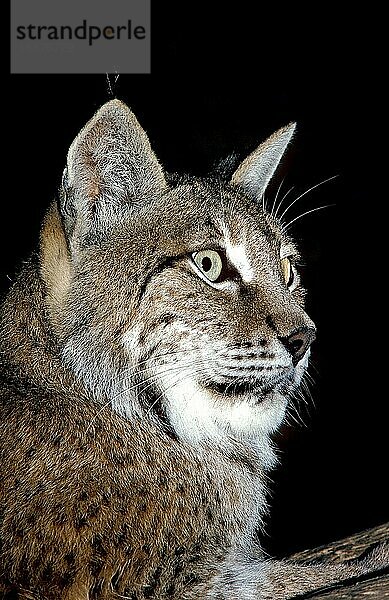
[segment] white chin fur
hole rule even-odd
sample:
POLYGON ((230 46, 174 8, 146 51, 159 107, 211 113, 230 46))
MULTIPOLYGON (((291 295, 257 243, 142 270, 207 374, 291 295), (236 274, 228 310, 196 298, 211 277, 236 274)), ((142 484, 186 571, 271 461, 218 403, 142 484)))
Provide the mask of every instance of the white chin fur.
POLYGON ((287 404, 287 400, 277 392, 270 393, 263 401, 258 403, 257 399, 248 395, 243 398, 235 398, 228 402, 222 395, 215 394, 201 387, 192 378, 185 378, 175 385, 169 388, 165 395, 167 404, 166 409, 169 420, 178 436, 183 440, 195 445, 205 441, 211 441, 221 444, 229 436, 244 440, 254 441, 258 438, 266 436, 277 429, 283 421, 287 404))

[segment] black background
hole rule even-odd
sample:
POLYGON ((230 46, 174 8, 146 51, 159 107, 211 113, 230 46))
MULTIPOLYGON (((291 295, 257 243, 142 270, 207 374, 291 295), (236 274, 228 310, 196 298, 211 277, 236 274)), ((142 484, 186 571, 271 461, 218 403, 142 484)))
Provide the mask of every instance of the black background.
MULTIPOLYGON (((183 170, 198 174, 206 173, 216 160, 235 152, 243 156, 277 128, 295 119, 299 125, 292 147, 268 194, 271 199, 284 176, 284 192, 294 185, 290 199, 333 174, 340 176, 301 199, 291 217, 326 203, 335 205, 302 218, 292 230, 305 256, 304 281, 309 289, 308 310, 318 326, 318 339, 313 349, 314 377, 313 396, 316 406, 303 415, 308 427, 286 428, 279 439, 283 463, 274 475, 272 507, 264 543, 267 550, 278 555, 331 540, 388 519, 388 500, 384 478, 387 459, 384 408, 387 398, 384 354, 376 348, 386 329, 379 302, 381 279, 386 273, 377 269, 379 228, 387 222, 380 214, 380 200, 372 193, 372 182, 377 176, 375 165, 380 145, 380 130, 373 127, 381 78, 371 66, 375 58, 366 43, 366 36, 374 35, 374 25, 366 15, 354 12, 342 20, 334 7, 318 3, 300 10, 295 6, 278 4, 273 13, 256 3, 240 2, 230 8, 221 3, 181 2, 154 3, 152 22, 152 75, 120 76, 114 93, 131 105, 148 134, 158 155, 168 171, 183 170)), ((6 150, 11 164, 3 174, 1 290, 6 290, 16 270, 36 242, 42 215, 58 187, 68 147, 75 135, 100 104, 110 98, 105 76, 35 76, 11 76, 6 90, 10 105, 3 113, 3 129, 11 128, 6 150)))

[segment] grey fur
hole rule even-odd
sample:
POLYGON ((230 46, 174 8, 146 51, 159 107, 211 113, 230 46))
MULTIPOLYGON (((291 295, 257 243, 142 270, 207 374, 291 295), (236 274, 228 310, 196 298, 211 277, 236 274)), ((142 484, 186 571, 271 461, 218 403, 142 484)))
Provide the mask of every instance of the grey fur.
POLYGON ((277 461, 270 435, 283 420, 288 401, 298 388, 306 367, 315 326, 304 311, 304 293, 296 272, 293 286, 287 287, 280 260, 297 256, 296 248, 279 223, 251 198, 262 193, 279 162, 293 131, 290 127, 277 132, 237 170, 232 180, 183 178, 169 185, 144 133, 131 111, 117 100, 106 103, 81 132, 70 149, 59 202, 51 205, 43 225, 39 250, 23 268, 1 310, 1 470, 0 503, 2 543, 0 593, 16 592, 18 598, 39 600, 196 599, 226 600, 281 599, 388 565, 388 552, 383 546, 363 560, 346 564, 304 566, 264 558, 255 533, 266 515, 266 484, 269 470, 277 461), (216 249, 226 262, 221 282, 209 282, 193 263, 193 252, 216 249))

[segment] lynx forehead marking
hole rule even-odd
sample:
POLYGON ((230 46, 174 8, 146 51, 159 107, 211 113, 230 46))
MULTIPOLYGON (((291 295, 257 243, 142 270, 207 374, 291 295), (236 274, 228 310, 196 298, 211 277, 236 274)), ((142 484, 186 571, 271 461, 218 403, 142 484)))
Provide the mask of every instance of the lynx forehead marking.
POLYGON ((244 244, 243 243, 235 244, 232 243, 228 237, 226 240, 226 249, 227 255, 231 263, 233 264, 240 274, 242 278, 245 283, 249 283, 254 280, 255 274, 253 269, 249 261, 244 244))

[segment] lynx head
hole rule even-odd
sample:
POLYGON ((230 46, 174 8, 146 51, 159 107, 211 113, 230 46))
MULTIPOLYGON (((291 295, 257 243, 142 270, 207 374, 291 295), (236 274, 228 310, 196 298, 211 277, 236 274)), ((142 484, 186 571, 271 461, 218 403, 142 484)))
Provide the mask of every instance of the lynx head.
POLYGON ((110 402, 113 410, 128 418, 150 419, 162 430, 192 445, 233 438, 253 440, 266 436, 282 423, 287 403, 299 385, 307 365, 310 344, 316 331, 303 306, 304 294, 299 282, 296 247, 276 219, 265 211, 260 200, 292 136, 294 124, 279 130, 257 149, 237 169, 229 182, 213 177, 202 179, 186 177, 169 181, 150 147, 149 140, 130 109, 115 99, 102 107, 76 138, 69 151, 59 202, 49 210, 41 235, 41 273, 47 289, 46 306, 53 329, 59 340, 64 362, 87 385, 97 402, 110 402))

